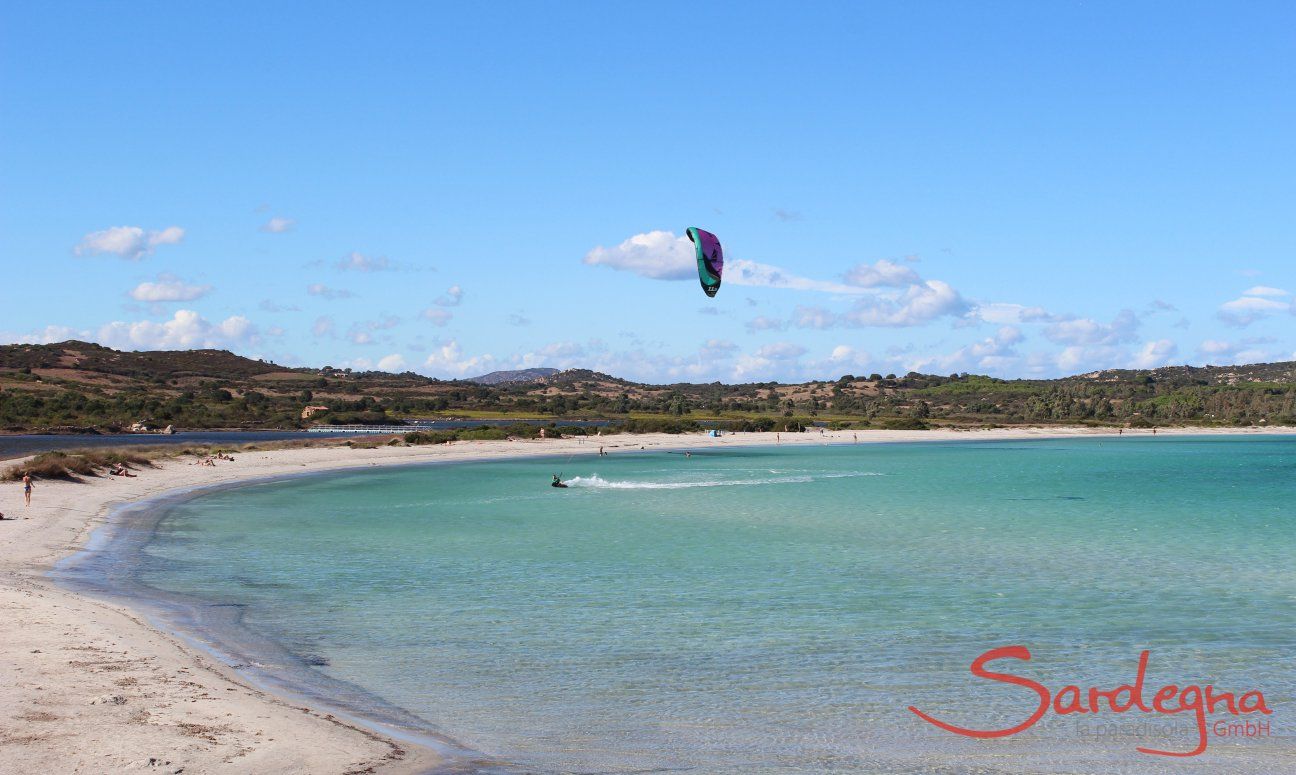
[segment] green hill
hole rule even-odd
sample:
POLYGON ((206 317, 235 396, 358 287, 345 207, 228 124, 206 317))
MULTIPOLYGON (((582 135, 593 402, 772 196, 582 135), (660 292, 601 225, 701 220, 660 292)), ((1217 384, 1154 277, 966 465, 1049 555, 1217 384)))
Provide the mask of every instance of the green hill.
POLYGON ((1090 424, 1107 425, 1191 424, 1196 425, 1296 424, 1296 363, 1101 371, 1054 380, 1005 380, 973 375, 846 375, 836 379, 793 384, 767 383, 649 385, 581 369, 512 374, 495 384, 436 380, 411 373, 357 372, 330 368, 288 368, 218 350, 122 352, 85 342, 71 341, 56 344, 0 346, 0 428, 10 432, 57 429, 119 430, 136 423, 185 428, 297 428, 319 423, 392 423, 408 418, 463 417, 607 418, 645 429, 655 416, 673 422, 704 421, 736 428, 794 427, 813 421, 860 427, 925 427, 935 425, 1090 424))

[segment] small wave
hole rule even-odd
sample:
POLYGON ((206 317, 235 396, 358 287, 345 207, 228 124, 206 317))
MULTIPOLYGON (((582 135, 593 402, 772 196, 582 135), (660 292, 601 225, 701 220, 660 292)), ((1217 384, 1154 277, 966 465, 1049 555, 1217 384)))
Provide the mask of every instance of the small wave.
POLYGON ((629 490, 644 489, 681 489, 707 487, 754 486, 776 484, 807 483, 819 478, 839 478, 859 476, 880 476, 885 474, 870 472, 841 472, 813 476, 808 474, 750 479, 678 481, 670 482, 636 481, 622 481, 606 480, 596 474, 586 477, 575 477, 565 480, 570 487, 578 487, 602 489, 625 489, 629 490))

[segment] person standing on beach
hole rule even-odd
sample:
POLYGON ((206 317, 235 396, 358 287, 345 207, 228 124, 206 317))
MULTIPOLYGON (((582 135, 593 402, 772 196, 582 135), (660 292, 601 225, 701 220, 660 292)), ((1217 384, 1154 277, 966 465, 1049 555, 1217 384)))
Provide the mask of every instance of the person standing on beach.
POLYGON ((31 476, 29 472, 24 472, 23 479, 22 479, 24 491, 25 506, 30 506, 31 495, 33 484, 31 476))

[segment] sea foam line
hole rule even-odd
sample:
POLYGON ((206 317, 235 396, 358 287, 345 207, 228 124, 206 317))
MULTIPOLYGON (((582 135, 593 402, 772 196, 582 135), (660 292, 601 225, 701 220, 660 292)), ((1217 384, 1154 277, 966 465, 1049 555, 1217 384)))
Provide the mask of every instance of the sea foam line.
POLYGON ((565 480, 570 487, 578 487, 602 489, 680 489, 706 487, 745 486, 811 482, 818 478, 844 478, 860 476, 881 476, 886 474, 874 472, 837 472, 818 476, 802 475, 736 480, 712 480, 667 482, 606 480, 596 474, 586 477, 575 477, 565 480))

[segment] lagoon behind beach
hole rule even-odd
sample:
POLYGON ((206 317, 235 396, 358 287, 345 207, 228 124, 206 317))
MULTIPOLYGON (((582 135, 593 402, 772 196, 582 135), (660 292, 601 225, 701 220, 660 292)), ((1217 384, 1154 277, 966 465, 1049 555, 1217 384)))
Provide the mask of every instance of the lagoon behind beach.
MULTIPOLYGON (((239 628, 197 634, 216 644, 254 633, 276 644, 282 679, 317 697, 346 686, 348 709, 384 719, 406 710, 428 731, 531 772, 689 768, 707 772, 918 772, 956 764, 1012 772, 1052 772, 1062 760, 1074 771, 1154 771, 1182 764, 1134 752, 1139 744, 1189 750, 1195 741, 1190 718, 1107 718, 1104 736, 1072 719, 1050 717, 1022 735, 990 742, 954 737, 923 723, 905 709, 911 704, 965 726, 1011 727, 1034 709, 1031 692, 972 680, 970 660, 996 645, 1026 644, 1035 658, 1015 671, 1055 688, 1069 683, 1110 688, 1132 680, 1141 649, 1153 651, 1148 685, 1195 683, 1264 691, 1272 708, 1296 700, 1296 679, 1276 668, 1296 658, 1296 616, 1292 616, 1296 439, 1272 438, 1118 438, 698 450, 692 457, 661 451, 607 458, 571 457, 344 472, 223 490, 170 507, 145 551, 136 578, 177 604, 239 611, 239 628), (552 472, 569 480, 565 492, 546 486, 552 472)), ((1277 771, 1293 762, 1292 738, 1279 722, 1266 740, 1216 741, 1202 761, 1239 771, 1277 771)))

